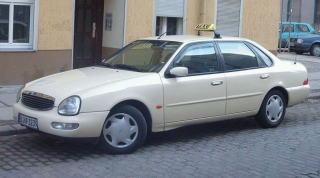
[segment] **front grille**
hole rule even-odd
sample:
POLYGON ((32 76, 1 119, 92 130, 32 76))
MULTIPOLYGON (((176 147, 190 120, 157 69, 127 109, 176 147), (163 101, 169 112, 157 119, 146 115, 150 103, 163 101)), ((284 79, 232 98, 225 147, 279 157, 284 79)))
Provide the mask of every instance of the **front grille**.
POLYGON ((298 40, 296 38, 292 38, 291 37, 290 42, 294 43, 298 40))
POLYGON ((39 93, 35 92, 28 91, 24 91, 22 94, 21 101, 24 105, 30 108, 40 110, 49 110, 53 108, 55 99, 53 97, 39 93))

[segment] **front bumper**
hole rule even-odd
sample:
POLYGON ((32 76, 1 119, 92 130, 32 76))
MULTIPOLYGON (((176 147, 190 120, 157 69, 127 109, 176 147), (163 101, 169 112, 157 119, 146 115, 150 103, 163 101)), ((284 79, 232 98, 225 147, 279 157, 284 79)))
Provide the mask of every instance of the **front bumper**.
POLYGON ((309 52, 310 46, 304 44, 292 43, 290 47, 290 50, 296 52, 309 52))
POLYGON ((38 119, 38 127, 39 131, 45 133, 61 137, 74 138, 88 138, 99 137, 105 120, 110 112, 108 111, 83 113, 81 113, 75 116, 62 116, 57 113, 57 107, 55 107, 51 110, 47 111, 43 111, 33 110, 26 107, 19 102, 15 104, 13 108, 14 112, 14 119, 17 120, 19 113, 38 119), (65 130, 55 129, 51 126, 51 122, 75 123, 79 123, 79 128, 72 130, 65 130))

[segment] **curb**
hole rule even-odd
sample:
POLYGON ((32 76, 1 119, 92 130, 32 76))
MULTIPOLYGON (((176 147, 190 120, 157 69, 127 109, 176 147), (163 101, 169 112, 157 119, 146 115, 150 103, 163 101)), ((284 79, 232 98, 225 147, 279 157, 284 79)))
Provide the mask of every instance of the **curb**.
POLYGON ((13 125, 0 125, 0 136, 10 136, 20 134, 24 134, 29 133, 32 131, 26 128, 27 127, 22 126, 19 124, 15 124, 13 125))

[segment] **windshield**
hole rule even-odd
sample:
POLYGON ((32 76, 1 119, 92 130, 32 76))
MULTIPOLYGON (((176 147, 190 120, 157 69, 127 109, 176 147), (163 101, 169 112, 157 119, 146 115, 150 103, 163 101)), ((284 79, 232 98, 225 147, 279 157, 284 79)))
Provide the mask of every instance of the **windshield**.
POLYGON ((175 52, 181 44, 180 42, 167 41, 155 40, 140 40, 132 43, 127 46, 109 58, 102 61, 102 65, 114 68, 118 68, 143 72, 159 72, 161 69, 175 52))

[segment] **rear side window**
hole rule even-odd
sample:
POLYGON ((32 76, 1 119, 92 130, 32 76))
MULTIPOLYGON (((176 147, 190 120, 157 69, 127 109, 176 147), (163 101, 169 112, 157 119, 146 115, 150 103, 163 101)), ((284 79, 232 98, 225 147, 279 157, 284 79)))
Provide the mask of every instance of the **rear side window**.
POLYGON ((263 52, 258 48, 255 46, 251 44, 249 44, 253 49, 259 56, 262 61, 265 65, 266 66, 270 67, 273 63, 271 59, 263 52))
POLYGON ((297 31, 300 32, 310 32, 309 27, 308 29, 307 25, 299 24, 295 27, 297 27, 297 31))
POLYGON ((225 66, 227 71, 238 70, 253 68, 258 68, 259 64, 257 59, 254 53, 242 42, 219 42, 218 44, 221 50, 224 60, 225 66))

